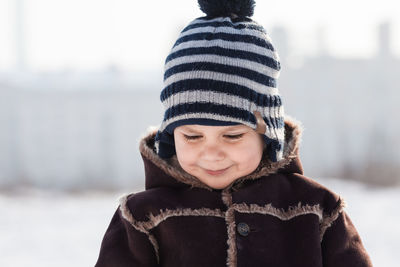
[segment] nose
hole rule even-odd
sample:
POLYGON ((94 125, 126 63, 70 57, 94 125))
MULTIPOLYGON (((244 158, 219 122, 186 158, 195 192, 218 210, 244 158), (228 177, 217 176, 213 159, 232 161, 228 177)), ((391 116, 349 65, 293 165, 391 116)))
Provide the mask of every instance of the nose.
POLYGON ((210 142, 206 144, 203 147, 202 155, 201 156, 203 160, 208 161, 220 161, 224 159, 225 157, 225 153, 223 150, 221 145, 216 142, 210 142))

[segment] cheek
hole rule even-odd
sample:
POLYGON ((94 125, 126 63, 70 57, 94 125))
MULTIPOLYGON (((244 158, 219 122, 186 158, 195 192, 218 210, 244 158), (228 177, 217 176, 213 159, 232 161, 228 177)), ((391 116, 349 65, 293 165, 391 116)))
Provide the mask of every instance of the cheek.
POLYGON ((257 167, 259 163, 261 160, 263 152, 263 143, 259 142, 252 142, 244 144, 240 147, 240 149, 235 150, 232 154, 232 160, 233 160, 238 163, 238 165, 242 168, 248 168, 257 167))
POLYGON ((175 144, 176 154, 179 162, 182 167, 191 165, 195 163, 195 159, 196 157, 194 151, 192 147, 188 145, 183 143, 178 142, 175 144))

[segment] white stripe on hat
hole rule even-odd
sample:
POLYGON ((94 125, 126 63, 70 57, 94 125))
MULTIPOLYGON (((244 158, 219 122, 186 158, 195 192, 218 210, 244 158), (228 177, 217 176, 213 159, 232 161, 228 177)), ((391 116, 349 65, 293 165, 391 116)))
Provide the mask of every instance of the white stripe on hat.
POLYGON ((174 53, 181 50, 189 48, 204 48, 211 47, 215 46, 227 49, 233 49, 246 52, 250 52, 254 53, 271 58, 279 62, 279 57, 277 53, 266 48, 256 45, 248 43, 242 42, 235 42, 223 40, 215 39, 213 40, 195 40, 184 42, 176 46, 171 49, 170 54, 174 53))
POLYGON ((164 86, 167 87, 173 83, 183 80, 194 79, 209 79, 218 81, 234 83, 251 89, 261 94, 268 94, 272 96, 279 95, 278 89, 276 88, 267 86, 249 79, 241 76, 209 71, 189 71, 185 72, 181 72, 174 74, 167 78, 164 82, 164 86))
POLYGON ((190 55, 176 58, 172 60, 165 64, 164 71, 166 71, 171 68, 178 65, 183 64, 201 62, 207 62, 227 65, 237 67, 243 67, 253 71, 257 71, 261 74, 269 76, 269 77, 277 79, 279 76, 279 71, 278 71, 263 64, 243 59, 229 57, 223 56, 211 55, 203 54, 201 55, 190 55))
POLYGON ((190 35, 200 33, 224 33, 238 35, 248 35, 267 41, 272 45, 271 43, 272 41, 270 37, 266 34, 257 30, 247 28, 241 29, 236 29, 232 27, 222 26, 218 27, 212 26, 203 26, 205 27, 200 27, 191 29, 181 33, 179 37, 179 38, 190 35))
POLYGON ((277 118, 283 117, 283 106, 275 107, 260 106, 253 102, 252 102, 245 98, 238 96, 230 94, 211 91, 201 90, 191 90, 174 94, 169 97, 162 102, 164 106, 165 110, 177 105, 184 104, 188 104, 198 102, 210 103, 214 104, 225 105, 236 108, 242 109, 250 112, 255 110, 259 111, 264 117, 277 118))
POLYGON ((209 20, 207 19, 197 18, 188 24, 188 26, 201 23, 216 22, 221 22, 230 21, 231 23, 231 19, 228 17, 216 17, 218 18, 209 19, 209 20))

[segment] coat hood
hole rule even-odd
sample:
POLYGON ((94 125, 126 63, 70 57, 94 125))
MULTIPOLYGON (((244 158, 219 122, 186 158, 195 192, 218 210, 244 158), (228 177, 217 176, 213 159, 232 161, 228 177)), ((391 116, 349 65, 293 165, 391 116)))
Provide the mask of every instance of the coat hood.
MULTIPOLYGON (((175 155, 169 159, 163 159, 156 154, 154 144, 157 131, 155 130, 150 132, 141 139, 139 147, 144 163, 145 171, 145 184, 146 190, 149 189, 163 186, 174 187, 197 187, 212 190, 212 188, 203 183, 197 178, 184 171, 180 166, 175 155)), ((303 174, 303 169, 299 157, 299 146, 301 141, 302 127, 299 122, 291 118, 285 118, 285 139, 283 155, 283 159, 277 162, 272 162, 264 155, 258 167, 251 173, 233 182, 229 187, 234 187, 239 186, 244 180, 258 179, 276 173, 296 173, 303 174)))

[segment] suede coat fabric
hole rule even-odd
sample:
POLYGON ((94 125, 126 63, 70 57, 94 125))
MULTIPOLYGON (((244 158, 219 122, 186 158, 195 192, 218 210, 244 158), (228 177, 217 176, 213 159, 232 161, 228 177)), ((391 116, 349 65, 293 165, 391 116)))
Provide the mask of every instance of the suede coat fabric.
POLYGON ((102 242, 96 267, 161 266, 175 267, 180 266, 221 266, 328 267, 367 267, 372 265, 359 236, 349 217, 344 210, 344 201, 337 195, 311 179, 304 176, 298 153, 301 129, 297 123, 286 119, 285 124, 286 135, 284 159, 278 162, 271 162, 264 157, 255 172, 239 179, 223 190, 214 190, 182 170, 174 157, 167 161, 160 158, 154 152, 154 132, 149 134, 141 140, 140 149, 144 162, 146 178, 146 191, 140 192, 122 197, 120 205, 113 217, 102 242))

